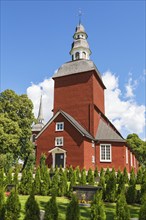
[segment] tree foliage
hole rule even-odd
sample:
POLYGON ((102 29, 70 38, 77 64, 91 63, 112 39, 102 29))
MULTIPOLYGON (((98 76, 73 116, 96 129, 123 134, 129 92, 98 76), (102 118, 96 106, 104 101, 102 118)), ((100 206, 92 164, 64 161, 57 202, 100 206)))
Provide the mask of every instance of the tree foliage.
POLYGON ((136 156, 136 157, 141 164, 146 165, 146 159, 145 161, 146 155, 146 142, 140 139, 138 135, 133 133, 134 134, 129 134, 127 137, 127 142, 130 147, 134 152, 136 156))
POLYGON ((67 209, 66 216, 66 220, 80 220, 80 211, 77 198, 75 195, 73 195, 70 203, 68 204, 67 209))
POLYGON ((45 209, 45 213, 44 220, 58 220, 58 207, 56 202, 56 198, 57 197, 53 196, 51 198, 47 203, 45 209))
POLYGON ((20 215, 21 205, 20 203, 18 194, 16 190, 14 189, 13 189, 10 194, 10 195, 7 200, 6 205, 5 216, 5 220, 15 220, 19 219, 20 215))
POLYGON ((96 192, 95 196, 94 194, 94 199, 91 205, 91 220, 105 220, 106 218, 106 216, 104 204, 102 200, 102 193, 100 192, 96 192))
POLYGON ((24 220, 29 220, 27 219, 32 220, 40 220, 40 211, 39 206, 36 200, 35 201, 35 197, 33 193, 31 191, 31 193, 26 202, 25 207, 25 216, 24 220))
POLYGON ((14 156, 14 159, 19 158, 23 160, 27 161, 28 155, 32 152, 33 148, 33 147, 32 143, 30 139, 31 135, 31 126, 34 120, 34 116, 32 112, 33 106, 31 100, 28 99, 27 95, 23 94, 24 95, 17 95, 14 91, 10 90, 5 90, 4 92, 0 93, 0 154, 5 154, 9 152, 10 153, 14 156))
POLYGON ((130 220, 130 213, 127 205, 125 196, 123 192, 119 195, 116 205, 116 215, 115 220, 130 220))

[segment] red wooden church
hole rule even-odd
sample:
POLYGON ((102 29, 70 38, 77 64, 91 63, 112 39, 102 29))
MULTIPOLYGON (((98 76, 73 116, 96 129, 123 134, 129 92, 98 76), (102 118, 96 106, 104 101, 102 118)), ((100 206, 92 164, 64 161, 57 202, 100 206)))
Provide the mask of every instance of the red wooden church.
POLYGON ((106 89, 101 77, 100 73, 94 63, 90 59, 91 52, 87 40, 87 35, 83 26, 80 23, 76 28, 74 36, 73 35, 74 41, 70 53, 72 57, 72 61, 63 64, 53 76, 54 84, 54 101, 53 116, 44 127, 42 123, 41 102, 40 103, 40 108, 38 118, 38 124, 34 125, 32 130, 35 137, 36 153, 36 161, 38 165, 42 153, 45 153, 47 158, 46 163, 50 166, 56 166, 68 167, 71 165, 74 167, 78 166, 82 169, 83 167, 87 169, 91 168, 94 170, 96 166, 100 169, 101 167, 105 168, 115 168, 116 172, 119 169, 123 170, 125 166, 129 173, 132 167, 137 171, 138 163, 135 156, 127 145, 123 137, 105 115, 104 96, 104 90, 106 89))

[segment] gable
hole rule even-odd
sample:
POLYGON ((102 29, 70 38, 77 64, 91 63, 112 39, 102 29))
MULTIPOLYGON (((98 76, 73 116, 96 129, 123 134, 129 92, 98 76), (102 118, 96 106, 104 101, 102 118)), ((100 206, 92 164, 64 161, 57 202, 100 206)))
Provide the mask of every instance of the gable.
POLYGON ((43 133, 56 118, 61 114, 74 128, 83 136, 90 139, 94 139, 88 131, 84 128, 71 116, 65 112, 61 110, 59 110, 48 122, 39 133, 36 137, 36 139, 43 133))

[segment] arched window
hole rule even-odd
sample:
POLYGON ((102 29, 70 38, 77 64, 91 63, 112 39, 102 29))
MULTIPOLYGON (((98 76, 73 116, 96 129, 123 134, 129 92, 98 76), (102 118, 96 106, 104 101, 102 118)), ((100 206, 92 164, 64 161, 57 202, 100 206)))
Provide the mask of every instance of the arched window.
POLYGON ((79 52, 76 52, 75 57, 77 59, 81 58, 78 56, 80 56, 79 52))
POLYGON ((86 59, 86 53, 84 51, 82 54, 82 58, 85 59, 86 59))

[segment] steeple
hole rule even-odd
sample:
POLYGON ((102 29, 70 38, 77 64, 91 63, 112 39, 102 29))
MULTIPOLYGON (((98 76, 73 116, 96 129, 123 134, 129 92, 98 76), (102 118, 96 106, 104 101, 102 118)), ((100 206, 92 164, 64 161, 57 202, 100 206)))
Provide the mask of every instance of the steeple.
POLYGON ((43 120, 44 120, 43 116, 42 105, 42 93, 40 99, 40 103, 39 110, 37 120, 39 124, 43 124, 43 120))
POLYGON ((72 61, 82 59, 89 60, 90 58, 91 51, 90 49, 87 41, 88 35, 86 34, 84 26, 80 23, 80 20, 79 23, 77 26, 75 30, 75 34, 73 36, 74 42, 72 43, 72 47, 70 53, 72 56, 72 61))

